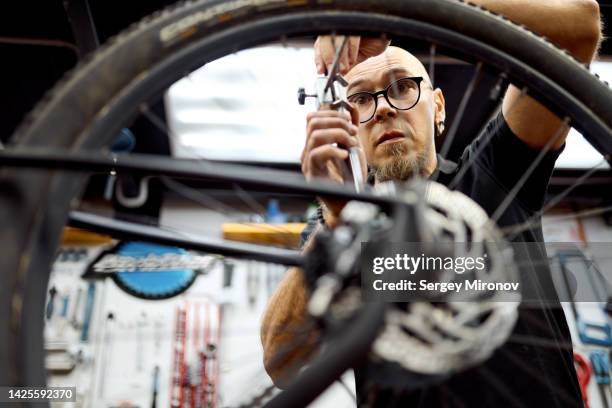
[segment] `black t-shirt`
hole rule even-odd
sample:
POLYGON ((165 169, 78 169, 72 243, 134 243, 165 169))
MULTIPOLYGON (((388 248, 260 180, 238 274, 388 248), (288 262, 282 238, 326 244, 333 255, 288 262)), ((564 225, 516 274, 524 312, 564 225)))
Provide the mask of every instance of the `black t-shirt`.
MULTIPOLYGON (((519 309, 519 318, 509 341, 494 352, 493 356, 481 365, 453 375, 441 382, 407 392, 383 391, 377 390, 374 402, 368 395, 376 384, 368 379, 381 373, 366 365, 355 369, 358 399, 363 405, 381 407, 503 407, 508 406, 531 407, 581 407, 582 401, 573 363, 570 334, 562 309, 557 301, 539 305, 522 305, 519 309)), ((474 160, 453 188, 472 198, 491 216, 512 188, 532 164, 541 151, 530 148, 513 133, 500 113, 487 127, 484 133, 467 146, 457 164, 438 158, 438 166, 431 178, 447 186, 469 161, 474 160)), ((505 227, 520 224, 528 220, 542 208, 549 179, 561 149, 546 154, 531 174, 512 202, 498 220, 498 226, 505 227)), ((546 255, 542 245, 535 255, 531 243, 522 256, 523 265, 540 265, 520 269, 523 290, 553 289, 548 268, 541 261, 546 255)), ((539 218, 532 228, 523 231, 514 238, 514 242, 544 242, 539 218)), ((313 230, 317 220, 312 218, 302 236, 304 241, 313 230)), ((546 299, 556 299, 554 294, 546 293, 546 299)))

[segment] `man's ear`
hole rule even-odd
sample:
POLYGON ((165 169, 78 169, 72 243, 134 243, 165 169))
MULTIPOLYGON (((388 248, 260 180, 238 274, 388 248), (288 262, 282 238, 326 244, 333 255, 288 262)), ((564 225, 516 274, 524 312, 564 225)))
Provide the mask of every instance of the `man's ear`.
POLYGON ((435 108, 434 115, 434 119, 436 124, 440 122, 445 122, 445 101, 443 93, 440 88, 436 88, 433 92, 434 110, 435 108))

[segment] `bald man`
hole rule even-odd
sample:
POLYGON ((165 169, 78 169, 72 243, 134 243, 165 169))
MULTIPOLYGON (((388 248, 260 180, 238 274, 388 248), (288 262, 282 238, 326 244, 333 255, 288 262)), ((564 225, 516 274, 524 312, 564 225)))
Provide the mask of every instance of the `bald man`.
MULTIPOLYGON (((307 120, 307 140, 301 157, 303 173, 307 179, 322 178, 343 182, 338 164, 347 158, 348 152, 337 145, 356 147, 370 169, 370 180, 375 183, 391 180, 402 181, 414 176, 435 177, 438 182, 448 184, 479 147, 483 147, 477 158, 454 187, 472 198, 491 215, 551 138, 555 137, 552 147, 497 222, 502 226, 521 223, 542 209, 548 182, 556 159, 562 150, 568 130, 558 118, 534 100, 510 86, 504 98, 501 112, 489 123, 484 135, 474 140, 465 150, 457 164, 436 155, 434 137, 443 131, 445 116, 445 103, 442 90, 434 88, 423 65, 411 53, 378 40, 351 37, 340 66, 348 81, 349 100, 355 108, 352 115, 325 110, 309 114, 307 120)), ((381 407, 398 406, 447 407, 453 399, 468 407, 513 406, 579 407, 582 401, 573 366, 570 335, 562 310, 558 308, 529 308, 521 310, 513 335, 549 340, 549 346, 507 342, 484 365, 453 376, 442 383, 402 394, 378 392, 374 399, 369 397, 372 374, 366 366, 356 368, 358 401, 381 407)), ((283 387, 318 349, 319 336, 306 312, 308 295, 300 269, 290 269, 269 302, 261 328, 265 368, 275 383, 283 387)), ((584 62, 590 62, 594 56, 600 39, 599 10, 595 1, 555 1, 542 3, 519 0, 509 1, 483 1, 477 2, 546 36, 584 62), (573 24, 561 28, 555 21, 569 21, 573 24)), ((323 201, 323 210, 317 220, 310 220, 303 237, 314 235, 320 228, 334 228, 344 203, 323 201)), ((329 37, 320 37, 315 45, 316 63, 320 74, 332 63, 334 51, 329 37)), ((520 242, 543 242, 540 224, 516 237, 520 242)), ((534 286, 552 287, 549 271, 533 270, 534 286)))

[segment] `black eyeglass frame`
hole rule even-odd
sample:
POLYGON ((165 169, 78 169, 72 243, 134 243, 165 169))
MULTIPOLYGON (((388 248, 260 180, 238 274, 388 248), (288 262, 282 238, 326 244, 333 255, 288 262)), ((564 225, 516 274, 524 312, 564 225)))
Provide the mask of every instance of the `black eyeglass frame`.
POLYGON ((421 92, 421 83, 425 78, 421 76, 416 77, 405 77, 399 78, 392 82, 383 90, 376 92, 371 92, 363 91, 357 92, 348 96, 347 100, 356 95, 365 94, 370 95, 374 100, 374 107, 372 115, 368 119, 364 120, 360 120, 360 123, 366 123, 374 117, 376 113, 378 102, 379 95, 383 95, 388 104, 395 109, 400 110, 407 110, 411 109, 419 103, 421 92), (416 101, 410 107, 406 108, 399 108, 394 105, 390 100, 388 96, 388 91, 398 82, 407 79, 416 82, 418 90, 418 95, 416 101))

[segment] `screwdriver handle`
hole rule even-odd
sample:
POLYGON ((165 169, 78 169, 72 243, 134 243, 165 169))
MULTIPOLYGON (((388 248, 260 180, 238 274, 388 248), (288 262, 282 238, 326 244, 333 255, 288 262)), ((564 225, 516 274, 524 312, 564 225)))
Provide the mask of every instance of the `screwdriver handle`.
POLYGON ((590 352, 590 359, 592 367, 593 367, 594 377, 597 383, 603 385, 611 385, 610 368, 610 364, 608 356, 603 350, 595 350, 590 352))

